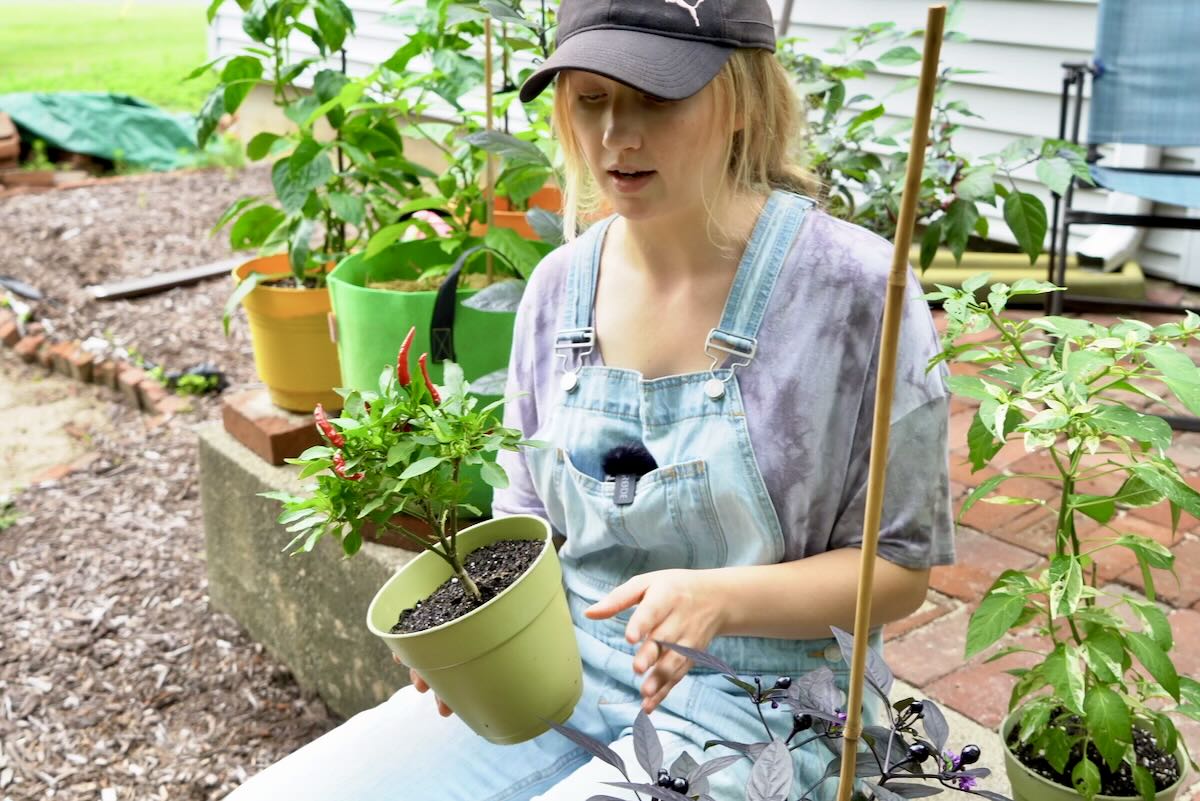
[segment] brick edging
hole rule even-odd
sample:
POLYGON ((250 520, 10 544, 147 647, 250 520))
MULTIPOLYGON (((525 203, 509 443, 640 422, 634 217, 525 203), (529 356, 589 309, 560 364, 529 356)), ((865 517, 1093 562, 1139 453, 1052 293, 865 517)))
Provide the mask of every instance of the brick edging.
POLYGON ((81 382, 107 386, 113 393, 115 399, 143 411, 166 418, 193 410, 189 399, 170 393, 162 384, 146 375, 145 371, 127 362, 111 359, 97 360, 94 355, 84 350, 78 341, 56 340, 46 334, 40 323, 27 324, 23 337, 18 328, 16 317, 10 310, 0 308, 0 345, 9 348, 26 363, 39 364, 47 370, 81 382))

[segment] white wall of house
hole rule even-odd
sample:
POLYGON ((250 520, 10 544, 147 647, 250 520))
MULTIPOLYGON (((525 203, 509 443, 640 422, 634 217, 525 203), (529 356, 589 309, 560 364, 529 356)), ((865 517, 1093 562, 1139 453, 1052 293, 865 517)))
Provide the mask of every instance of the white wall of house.
MULTIPOLYGON (((1094 45, 1097 20, 1097 0, 965 0, 958 28, 970 38, 970 42, 946 42, 942 53, 945 64, 984 72, 960 77, 953 93, 983 118, 970 120, 960 135, 958 149, 966 155, 979 155, 1000 150, 1015 138, 1028 135, 1053 136, 1057 133, 1062 61, 1087 61, 1094 45)), ((833 44, 848 26, 891 20, 908 29, 923 26, 927 0, 839 0, 835 2, 794 1, 786 34, 804 38, 807 46, 819 51, 833 44)), ((347 71, 353 75, 365 74, 405 41, 404 10, 424 6, 423 0, 347 0, 357 20, 358 33, 347 45, 347 71)), ((1154 229, 1145 235, 1137 258, 1148 271, 1200 286, 1200 234, 1154 229)), ((209 49, 212 57, 235 53, 250 42, 241 28, 241 14, 235 3, 225 3, 210 28, 209 49)), ((879 98, 905 77, 917 74, 917 68, 884 68, 864 82, 865 89, 879 98)), ((1200 149, 1174 149, 1163 154, 1164 166, 1200 169, 1200 149)), ((890 117, 910 116, 915 97, 912 91, 894 94, 885 101, 890 117)), ((999 210, 989 210, 991 238, 1013 241, 999 210)), ((1082 207, 1103 211, 1108 201, 1103 193, 1089 191, 1076 194, 1082 207)), ((1015 176, 1021 190, 1037 192, 1049 204, 1049 197, 1028 169, 1015 176)), ((1092 230, 1084 226, 1073 229, 1073 243, 1087 236, 1092 230)), ((786 0, 770 0, 778 18, 786 0)), ((481 105, 483 98, 470 98, 467 107, 481 105)), ((297 53, 305 53, 303 42, 296 42, 297 53)), ((1181 212, 1161 207, 1157 211, 1181 212)))

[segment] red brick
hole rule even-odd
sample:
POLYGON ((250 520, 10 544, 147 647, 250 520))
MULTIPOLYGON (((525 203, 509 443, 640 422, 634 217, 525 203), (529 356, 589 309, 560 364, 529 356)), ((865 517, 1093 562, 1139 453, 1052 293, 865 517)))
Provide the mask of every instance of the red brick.
POLYGON ((154 408, 155 413, 169 417, 177 414, 189 412, 193 409, 191 402, 186 398, 172 394, 168 394, 156 402, 154 408))
POLYGON ((994 582, 1001 572, 1007 569, 1026 569, 1032 567, 1042 560, 1039 555, 968 529, 959 528, 956 538, 956 549, 957 559, 954 565, 934 567, 931 571, 931 586, 939 592, 969 602, 978 600, 994 582))
POLYGON ((975 409, 969 409, 952 414, 949 419, 949 445, 952 450, 968 444, 968 433, 976 415, 975 409))
POLYGON ((1005 470, 1030 454, 1025 448, 1024 436, 1018 435, 1010 438, 991 460, 990 464, 997 469, 1005 470))
MULTIPOLYGON (((1021 517, 988 533, 1006 542, 1047 557, 1054 552, 1056 540, 1057 516, 1044 507, 1039 507, 1029 511, 1021 517)), ((1083 515, 1076 515, 1076 530, 1080 537, 1089 536, 1101 526, 1097 522, 1083 515)))
POLYGON ((922 688, 962 664, 970 609, 963 607, 938 618, 929 624, 887 643, 884 652, 885 658, 897 677, 916 687, 922 688))
MULTIPOLYGON (((1016 644, 1044 653, 1047 649, 1036 639, 1025 638, 1017 640, 1002 640, 996 645, 923 688, 933 699, 989 728, 998 728, 1006 714, 1011 691, 1016 678, 1005 671, 1015 668, 1032 666, 1042 658, 1036 654, 1014 653, 992 662, 986 662, 988 656, 1003 647, 1016 644)), ((959 660, 945 659, 953 666, 959 660)))
POLYGON ((138 384, 137 390, 139 397, 139 401, 141 408, 147 411, 153 411, 158 403, 167 397, 168 393, 165 387, 158 381, 152 378, 146 378, 138 384))
POLYGON ((5 347, 13 347, 20 341, 21 337, 18 327, 15 320, 10 320, 0 324, 0 343, 5 347))
MULTIPOLYGON (((952 394, 949 405, 949 412, 952 417, 957 414, 967 410, 974 410, 978 408, 979 402, 969 398, 966 398, 952 394)), ((953 447, 959 440, 951 440, 951 447, 953 447)))
POLYGON ((36 358, 37 363, 47 370, 54 371, 54 361, 56 352, 55 347, 55 343, 48 341, 39 346, 36 358))
POLYGON ((321 443, 311 415, 294 414, 272 405, 266 389, 256 389, 225 395, 222 413, 225 429, 237 440, 271 464, 282 465, 285 459, 298 456, 309 447, 321 443))
MULTIPOLYGON (((1172 536, 1170 529, 1128 514, 1124 514, 1108 523, 1108 528, 1102 528, 1094 524, 1087 532, 1081 531, 1081 544, 1086 551, 1099 546, 1106 540, 1110 540, 1125 533, 1131 533, 1147 537, 1169 547, 1181 540, 1181 535, 1172 536)), ((1098 573, 1101 582, 1110 582, 1137 565, 1136 556, 1127 548, 1120 546, 1112 546, 1096 552, 1093 556, 1098 566, 1098 573)))
POLYGON ((71 359, 76 349, 76 344, 68 342, 59 342, 51 347, 52 368, 55 372, 67 377, 71 377, 71 359))
POLYGON ((118 387, 125 401, 135 408, 140 408, 141 402, 138 387, 146 378, 145 372, 139 368, 127 366, 118 373, 118 387))
POLYGON ((978 486, 988 479, 999 474, 998 470, 986 465, 978 471, 972 472, 972 467, 967 454, 952 453, 950 457, 950 479, 971 488, 978 486))
POLYGON ((1193 677, 1200 676, 1200 612, 1192 609, 1183 609, 1171 613, 1168 618, 1173 630, 1175 646, 1171 653, 1172 658, 1179 674, 1193 677))
MULTIPOLYGON (((1178 608, 1190 606, 1200 601, 1200 540, 1191 539, 1171 548, 1175 555, 1174 566, 1178 581, 1167 572, 1159 570, 1153 572, 1154 584, 1157 598, 1178 608)), ((1123 583, 1144 591, 1144 585, 1140 569, 1136 567, 1121 575, 1119 580, 1123 583)))
POLYGON ((91 383, 93 379, 95 357, 91 354, 77 347, 69 357, 71 375, 75 380, 86 383, 91 383))
POLYGON ((1168 450, 1168 455, 1181 469, 1191 471, 1200 469, 1200 432, 1180 432, 1175 435, 1171 446, 1168 450))
POLYGON ((36 360, 38 352, 41 347, 45 342, 45 337, 42 335, 27 335, 18 342, 14 347, 15 353, 25 362, 32 363, 36 360))
MULTIPOLYGON (((1024 517, 1030 513, 1032 505, 1026 504, 990 503, 980 498, 961 518, 962 524, 983 532, 991 532, 1024 517)), ((1004 481, 985 497, 1000 495, 1012 497, 1031 498, 1045 500, 1055 497, 1057 493, 1056 488, 1048 482, 1035 479, 1016 477, 1004 481)), ((956 512, 961 509, 962 503, 956 507, 956 512)))
POLYGON ((64 463, 47 468, 35 476, 31 481, 35 484, 39 484, 45 482, 60 481, 74 471, 69 463, 64 463))
POLYGON ((15 323, 17 318, 15 314, 10 310, 6 308, 0 307, 0 328, 11 322, 15 323))
POLYGON ((114 390, 118 390, 117 378, 119 366, 117 363, 111 360, 103 360, 96 364, 93 369, 93 378, 94 382, 100 385, 106 386, 114 390))
POLYGON ((927 600, 920 609, 903 619, 889 623, 884 628, 884 634, 885 640, 891 640, 902 636, 915 629, 925 625, 950 612, 954 607, 954 601, 931 590, 928 594, 927 600))

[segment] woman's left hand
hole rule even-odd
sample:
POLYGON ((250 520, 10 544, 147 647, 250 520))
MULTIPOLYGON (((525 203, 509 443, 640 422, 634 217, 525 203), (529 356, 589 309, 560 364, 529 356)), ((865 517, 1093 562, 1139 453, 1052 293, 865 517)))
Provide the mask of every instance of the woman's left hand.
POLYGON ((638 575, 615 588, 604 598, 584 611, 590 619, 605 619, 633 606, 637 606, 626 627, 626 640, 632 644, 643 643, 634 656, 634 672, 648 674, 642 684, 643 709, 648 713, 655 709, 692 666, 691 660, 670 649, 660 647, 655 641, 669 642, 700 650, 705 649, 721 630, 724 606, 706 575, 707 570, 669 569, 638 575))

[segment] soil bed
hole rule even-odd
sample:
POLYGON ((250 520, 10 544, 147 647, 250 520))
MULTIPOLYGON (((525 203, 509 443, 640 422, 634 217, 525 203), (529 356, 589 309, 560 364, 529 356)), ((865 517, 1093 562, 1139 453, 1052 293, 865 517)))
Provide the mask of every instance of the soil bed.
MULTIPOLYGON (((194 424, 219 416, 219 397, 193 399, 194 411, 163 421, 116 403, 112 391, 54 376, 19 362, 9 349, 0 349, 0 383, 32 387, 89 407, 69 433, 92 461, 78 472, 30 487, 33 469, 15 471, 15 522, 0 532, 0 799, 217 801, 246 779, 337 724, 321 702, 299 691, 289 672, 246 635, 232 619, 208 607, 194 424)), ((244 193, 270 194, 269 174, 256 168, 231 176, 222 171, 189 172, 0 200, 0 272, 36 286, 50 298, 35 309, 64 340, 104 335, 170 370, 210 361, 221 367, 236 386, 256 380, 244 318, 238 313, 230 339, 222 337, 220 315, 233 280, 219 279, 142 298, 105 302, 92 301, 85 286, 212 262, 231 255, 224 237, 209 238, 208 230, 229 202, 244 193)), ((8 453, 21 436, 19 425, 0 430, 0 451, 8 453)))
POLYGON ((469 595, 456 577, 449 578, 423 602, 418 602, 416 606, 401 612, 398 622, 390 631, 394 634, 416 633, 449 622, 478 608, 499 594, 523 575, 543 551, 546 542, 531 540, 505 540, 477 549, 468 556, 464 566, 468 574, 475 582, 481 593, 481 599, 477 600, 469 595))

